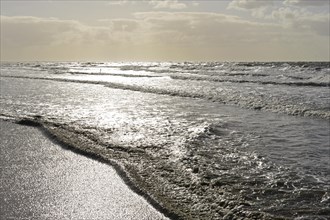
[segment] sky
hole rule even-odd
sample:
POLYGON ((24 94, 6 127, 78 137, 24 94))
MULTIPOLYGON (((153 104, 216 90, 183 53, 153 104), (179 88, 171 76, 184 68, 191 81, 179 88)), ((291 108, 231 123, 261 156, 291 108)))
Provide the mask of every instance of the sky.
POLYGON ((127 0, 109 1, 85 1, 41 0, 35 1, 1 0, 1 50, 1 61, 326 61, 330 61, 329 18, 329 0, 215 0, 211 1, 175 0, 147 0, 131 1, 127 0))

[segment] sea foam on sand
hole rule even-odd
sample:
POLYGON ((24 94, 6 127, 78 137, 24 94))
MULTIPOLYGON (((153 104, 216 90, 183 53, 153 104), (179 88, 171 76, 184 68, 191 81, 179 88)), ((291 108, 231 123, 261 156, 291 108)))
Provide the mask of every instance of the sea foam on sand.
POLYGON ((23 218, 44 219, 46 218, 57 219, 166 219, 163 215, 156 210, 141 197, 130 190, 113 168, 107 165, 64 149, 54 143, 46 137, 35 127, 18 125, 0 119, 1 149, 0 159, 1 171, 1 196, 0 200, 1 208, 0 219, 19 218, 23 218))

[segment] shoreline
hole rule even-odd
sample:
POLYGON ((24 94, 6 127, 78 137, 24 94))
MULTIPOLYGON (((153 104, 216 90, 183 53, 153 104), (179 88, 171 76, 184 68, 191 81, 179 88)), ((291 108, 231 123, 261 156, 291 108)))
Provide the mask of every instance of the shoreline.
MULTIPOLYGON (((49 139, 57 144, 62 148, 114 167, 115 171, 129 188, 138 195, 142 196, 151 206, 168 218, 177 220, 184 219, 225 219, 237 217, 244 217, 247 219, 255 219, 255 218, 267 220, 274 219, 274 217, 266 213, 247 210, 251 205, 243 200, 236 198, 239 195, 234 195, 222 188, 222 184, 218 186, 212 182, 196 182, 192 181, 191 177, 178 172, 182 172, 183 167, 179 167, 177 171, 169 165, 153 160, 149 164, 145 164, 146 158, 140 157, 138 151, 128 151, 116 148, 112 149, 96 139, 87 132, 82 131, 77 133, 77 131, 69 126, 46 121, 40 116, 33 116, 31 117, 14 119, 10 119, 16 123, 22 125, 36 127, 49 139), (143 169, 135 167, 137 158, 142 165, 143 169)), ((275 219, 286 219, 281 217, 275 219)))
POLYGON ((135 193, 141 196, 151 205, 158 211, 163 214, 167 217, 171 219, 182 219, 178 215, 168 210, 161 205, 147 193, 140 188, 132 181, 131 176, 120 164, 115 161, 95 152, 86 150, 86 149, 83 150, 77 147, 62 140, 47 129, 42 122, 35 121, 27 119, 23 119, 15 123, 17 124, 25 126, 30 126, 38 128, 46 138, 47 138, 52 142, 58 145, 62 148, 91 159, 95 160, 99 162, 113 167, 116 172, 119 176, 130 189, 135 193))
POLYGON ((38 120, 41 118, 35 117, 34 120, 30 119, 20 119, 22 120, 8 119, 0 118, 0 123, 4 122, 19 126, 24 126, 36 128, 40 132, 43 137, 55 145, 56 145, 62 149, 84 157, 85 158, 90 159, 94 161, 105 165, 113 169, 120 179, 131 192, 135 194, 146 202, 151 207, 155 209, 159 214, 161 216, 173 219, 173 218, 178 219, 175 215, 170 213, 166 210, 153 199, 148 195, 146 194, 133 183, 128 174, 119 164, 112 160, 107 159, 103 156, 90 151, 85 151, 65 142, 61 140, 55 135, 50 132, 41 121, 38 120))
POLYGON ((131 179, 130 175, 125 170, 122 166, 115 161, 105 157, 101 155, 91 151, 85 151, 75 146, 62 141, 57 136, 53 134, 46 128, 40 123, 38 128, 43 134, 46 137, 54 143, 58 145, 65 150, 69 150, 75 153, 97 161, 110 166, 113 167, 116 172, 126 185, 135 193, 141 196, 151 205, 158 211, 163 214, 167 217, 171 219, 181 219, 176 214, 169 211, 162 206, 154 199, 137 186, 135 184, 131 179))
MULTIPOLYGON (((201 181, 196 181, 192 180, 191 176, 187 176, 183 169, 187 169, 187 167, 174 167, 175 164, 166 164, 169 158, 165 155, 160 159, 150 157, 144 149, 124 148, 117 146, 107 145, 106 143, 94 136, 82 127, 74 127, 69 124, 65 124, 49 121, 41 116, 37 116, 20 117, 15 119, 14 117, 3 117, 3 121, 10 121, 19 125, 34 127, 38 129, 46 139, 60 146, 62 149, 67 150, 102 163, 113 168, 119 177, 130 190, 143 197, 145 201, 159 212, 171 219, 230 219, 242 217, 246 219, 290 219, 292 215, 286 210, 275 215, 275 213, 255 209, 255 205, 252 198, 247 197, 250 191, 236 191, 226 187, 233 184, 230 179, 224 178, 214 178, 211 173, 207 173, 207 167, 202 167, 203 170, 197 170, 198 175, 203 175, 201 181)), ((259 187, 265 196, 273 194, 276 189, 264 188, 259 187)), ((317 214, 320 215, 325 215, 325 209, 320 209, 317 214)), ((186 165, 192 166, 195 164, 188 158, 186 165)), ((298 215, 306 215, 304 210, 299 210, 298 215)), ((318 196, 322 196, 320 191, 318 196)))

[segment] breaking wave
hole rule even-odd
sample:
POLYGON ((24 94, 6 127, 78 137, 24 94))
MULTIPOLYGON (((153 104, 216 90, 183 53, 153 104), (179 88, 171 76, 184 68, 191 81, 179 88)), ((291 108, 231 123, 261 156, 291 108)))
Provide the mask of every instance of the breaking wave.
MULTIPOLYGON (((114 89, 118 89, 149 93, 182 97, 199 98, 221 103, 226 104, 235 105, 249 109, 270 111, 275 112, 283 113, 291 115, 296 115, 310 117, 316 117, 330 119, 330 106, 314 106, 302 105, 302 103, 292 102, 270 95, 270 96, 255 94, 251 93, 245 96, 240 93, 231 92, 229 93, 222 90, 217 92, 210 90, 206 90, 203 88, 191 90, 192 91, 186 90, 181 87, 174 87, 160 88, 156 86, 140 85, 116 83, 104 81, 86 80, 62 78, 41 77, 21 76, 12 76, 2 75, 2 77, 15 78, 20 78, 44 80, 78 83, 102 85, 114 89)), ((326 89, 324 93, 328 93, 326 89)))

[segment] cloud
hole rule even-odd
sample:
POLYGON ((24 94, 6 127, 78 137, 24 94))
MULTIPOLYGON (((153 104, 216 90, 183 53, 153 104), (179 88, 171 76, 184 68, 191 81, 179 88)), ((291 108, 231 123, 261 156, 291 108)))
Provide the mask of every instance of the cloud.
POLYGON ((63 20, 55 18, 44 18, 28 16, 1 16, 1 58, 9 60, 65 60, 80 59, 83 57, 97 57, 98 55, 106 45, 113 44, 114 46, 119 41, 112 35, 110 27, 98 27, 85 25, 77 21, 71 20, 63 20))
POLYGON ((320 59, 328 58, 329 44, 328 37, 323 36, 324 28, 328 21, 322 16, 316 16, 312 17, 302 12, 283 10, 274 11, 272 23, 254 22, 235 16, 218 13, 200 12, 142 12, 133 14, 131 19, 104 19, 95 26, 87 25, 77 21, 52 18, 26 17, 15 17, 1 16, 1 51, 3 59, 12 59, 16 58, 31 60, 32 58, 42 60, 46 59, 51 60, 60 59, 64 60, 81 59, 122 60, 253 60, 320 59), (292 25, 282 25, 290 21, 295 22, 299 28, 292 25), (278 20, 282 22, 274 22, 278 20))
POLYGON ((113 5, 113 6, 117 5, 122 6, 127 4, 128 3, 130 2, 127 0, 117 0, 115 1, 110 1, 106 3, 109 5, 113 5))
POLYGON ((153 6, 156 9, 161 9, 165 8, 174 9, 183 9, 187 7, 188 6, 184 3, 180 2, 177 0, 148 0, 149 4, 153 6))
MULTIPOLYGON (((237 57, 255 57, 255 53, 262 54, 265 58, 270 55, 270 57, 276 55, 271 52, 264 53, 268 50, 290 55, 295 51, 299 44, 304 49, 304 44, 308 43, 310 36, 317 38, 315 34, 309 30, 303 30, 295 33, 294 29, 286 28, 281 24, 271 23, 250 22, 242 19, 236 16, 214 13, 203 13, 181 12, 172 13, 168 12, 149 12, 147 13, 137 13, 135 14, 138 19, 142 19, 149 28, 147 32, 149 36, 149 42, 154 44, 172 46, 178 48, 191 47, 188 49, 201 48, 194 51, 209 51, 210 54, 214 53, 219 56, 223 56, 231 54, 233 59, 235 53, 237 57)), ((201 53, 200 56, 206 56, 201 53)))
MULTIPOLYGON (((155 9, 173 9, 177 10, 186 8, 188 4, 180 2, 177 0, 141 0, 141 2, 144 2, 151 6, 155 9)), ((134 4, 138 2, 137 1, 121 0, 118 0, 114 1, 110 1, 106 4, 113 6, 122 6, 130 4, 134 4)), ((199 3, 197 3, 195 2, 191 4, 195 6, 199 3)))
MULTIPOLYGON (((80 28, 78 23, 74 21, 62 21, 55 18, 51 18, 43 19, 35 17, 24 16, 10 17, 5 16, 1 16, 1 29, 2 27, 1 35, 4 45, 21 46, 30 46, 37 45, 52 44, 56 41, 59 34, 64 35, 68 33, 75 33, 79 32, 80 28)), ((71 37, 74 38, 74 36, 71 37)))
POLYGON ((191 4, 195 7, 199 6, 201 4, 198 2, 191 2, 191 4))
POLYGON ((257 9, 270 6, 273 5, 274 0, 269 0, 265 1, 261 0, 234 0, 229 3, 228 8, 232 9, 247 10, 253 9, 257 9))
POLYGON ((329 6, 330 4, 329 0, 285 0, 284 3, 286 5, 303 6, 317 6, 315 7, 324 6, 329 6))
POLYGON ((131 32, 139 28, 139 23, 137 20, 131 19, 99 19, 98 21, 102 23, 104 24, 102 25, 107 25, 108 28, 111 28, 112 33, 117 32, 131 32))
POLYGON ((329 0, 291 0, 277 1, 271 0, 267 1, 255 0, 234 0, 230 2, 228 8, 242 10, 246 10, 250 11, 252 16, 258 18, 266 20, 268 19, 272 19, 274 23, 282 24, 284 28, 302 32, 312 32, 316 33, 320 35, 329 35, 329 13, 325 14, 313 12, 312 10, 308 10, 308 6, 316 6, 322 8, 330 4, 329 0))
POLYGON ((302 8, 303 9, 294 9, 287 7, 282 7, 278 9, 273 11, 272 14, 273 19, 281 21, 284 26, 293 29, 306 32, 314 32, 318 34, 318 35, 322 35, 329 36, 329 25, 330 23, 329 14, 314 14, 302 8))
POLYGON ((29 16, 14 16, 16 17, 1 16, 1 36, 3 45, 8 46, 8 45, 20 47, 21 46, 37 46, 48 45, 71 44, 76 44, 87 41, 94 40, 97 42, 102 39, 102 35, 106 36, 105 38, 109 39, 109 31, 103 27, 93 27, 87 26, 77 21, 71 20, 62 20, 55 18, 41 18, 29 16))
POLYGON ((241 10, 246 11, 250 11, 253 17, 262 18, 264 18, 274 6, 275 0, 269 0, 265 1, 261 0, 232 0, 229 4, 227 8, 230 9, 241 10))

